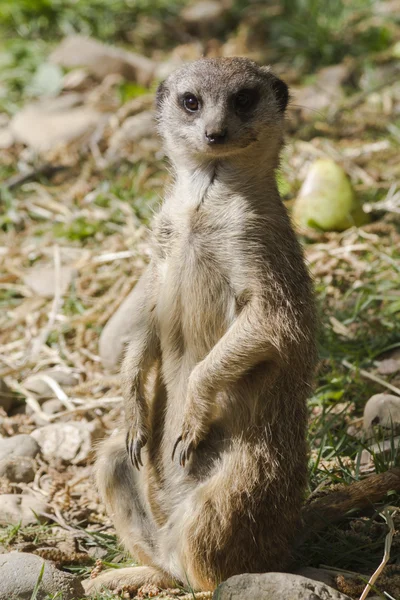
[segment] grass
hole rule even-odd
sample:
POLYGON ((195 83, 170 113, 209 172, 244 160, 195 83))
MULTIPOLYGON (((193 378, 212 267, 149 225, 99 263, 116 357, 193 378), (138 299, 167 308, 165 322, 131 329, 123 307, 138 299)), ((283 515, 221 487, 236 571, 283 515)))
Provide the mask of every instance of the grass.
POLYGON ((61 36, 77 32, 103 39, 109 42, 116 39, 127 39, 128 34, 133 30, 139 17, 146 15, 158 20, 162 20, 169 16, 173 16, 177 14, 181 6, 185 4, 185 0, 154 0, 150 3, 145 0, 20 0, 11 3, 6 0, 0 0, 0 21, 7 32, 28 39, 45 37, 51 40, 56 40, 61 36))
POLYGON ((370 0, 360 0, 349 2, 342 0, 335 0, 322 4, 321 0, 283 0, 283 12, 276 20, 276 27, 271 27, 272 39, 281 52, 285 52, 286 56, 292 56, 299 65, 306 62, 309 71, 320 66, 340 63, 346 56, 356 56, 368 53, 382 51, 388 48, 393 39, 389 20, 382 19, 378 24, 372 18, 374 1, 370 0), (365 27, 367 20, 371 19, 370 25, 365 27))

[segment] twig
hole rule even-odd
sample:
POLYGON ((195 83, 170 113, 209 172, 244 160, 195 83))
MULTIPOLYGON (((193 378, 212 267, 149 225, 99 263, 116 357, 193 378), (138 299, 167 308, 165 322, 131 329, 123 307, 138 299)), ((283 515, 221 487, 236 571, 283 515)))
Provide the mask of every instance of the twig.
POLYGON ((42 330, 37 338, 33 342, 31 350, 31 357, 39 353, 40 348, 44 345, 54 325, 62 299, 61 288, 61 265, 60 250, 58 245, 54 245, 54 259, 55 285, 54 296, 52 305, 47 324, 42 330))
POLYGON ((30 377, 30 381, 37 380, 41 380, 45 382, 51 389, 54 393, 57 398, 68 410, 74 410, 74 405, 69 399, 65 392, 63 391, 58 382, 48 375, 44 374, 38 374, 30 377))
POLYGON ((93 262, 96 264, 100 264, 109 262, 113 262, 115 260, 126 259, 134 257, 137 253, 131 250, 126 251, 112 252, 102 254, 93 258, 93 262))
POLYGON ((25 173, 20 173, 11 177, 4 181, 3 186, 4 187, 9 190, 14 189, 27 182, 35 180, 39 178, 40 176, 49 177, 61 171, 68 169, 70 167, 63 165, 56 165, 46 164, 30 170, 25 173))
POLYGON ((100 408, 109 404, 117 404, 123 401, 122 396, 116 396, 118 397, 106 398, 92 402, 88 402, 79 406, 75 406, 69 410, 53 414, 48 416, 48 419, 50 422, 62 417, 81 412, 86 412, 92 410, 96 408, 100 408))
MULTIPOLYGON (((400 388, 397 387, 387 382, 381 378, 363 369, 359 369, 359 373, 364 377, 373 381, 385 387, 400 396, 400 388)), ((351 370, 357 370, 357 368, 349 362, 347 360, 343 360, 342 363, 345 367, 351 370)))
POLYGON ((374 503, 381 501, 390 490, 400 491, 400 468, 395 467, 383 473, 372 475, 362 480, 353 483, 347 486, 343 486, 338 490, 331 493, 305 506, 302 510, 302 518, 303 524, 301 533, 298 537, 296 545, 298 546, 315 533, 322 530, 329 525, 344 519, 350 510, 360 510, 372 507, 374 503))
POLYGON ((369 213, 375 211, 385 211, 400 214, 400 190, 397 189, 397 184, 392 184, 388 191, 386 198, 377 202, 373 203, 365 203, 363 206, 364 211, 369 213))
POLYGON ((211 592, 192 592, 194 593, 185 594, 187 595, 177 597, 177 600, 207 600, 212 598, 213 593, 211 592))
POLYGON ((387 535, 385 540, 384 555, 382 561, 376 570, 370 578, 359 600, 365 600, 372 588, 372 587, 379 576, 382 572, 390 557, 390 552, 393 538, 395 531, 393 520, 393 515, 396 511, 392 515, 386 507, 381 515, 385 520, 389 528, 389 531, 387 535))
POLYGON ((25 402, 32 410, 34 412, 40 416, 45 422, 50 422, 50 416, 43 411, 42 411, 41 407, 39 403, 30 393, 24 386, 13 380, 12 384, 12 388, 16 391, 21 394, 25 397, 25 402))

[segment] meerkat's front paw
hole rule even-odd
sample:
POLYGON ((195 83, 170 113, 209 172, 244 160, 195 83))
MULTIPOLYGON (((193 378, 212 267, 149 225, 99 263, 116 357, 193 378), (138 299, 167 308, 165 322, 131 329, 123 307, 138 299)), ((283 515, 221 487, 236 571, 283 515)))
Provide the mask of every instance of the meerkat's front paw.
POLYGON ((141 450, 146 444, 148 440, 148 436, 146 432, 142 430, 135 428, 129 428, 126 437, 126 446, 127 452, 130 458, 132 463, 138 471, 143 464, 141 456, 141 450))
POLYGON ((179 463, 183 468, 199 444, 205 437, 209 429, 210 421, 210 410, 212 399, 208 393, 207 389, 202 385, 196 367, 193 371, 189 379, 185 409, 185 413, 181 433, 174 444, 172 456, 173 461, 178 444, 181 444, 179 459, 179 463))
POLYGON ((179 455, 179 463, 183 468, 189 460, 193 452, 203 438, 201 430, 196 422, 190 422, 194 420, 185 419, 182 429, 182 433, 177 439, 174 445, 172 455, 172 460, 173 460, 178 446, 181 444, 179 455))

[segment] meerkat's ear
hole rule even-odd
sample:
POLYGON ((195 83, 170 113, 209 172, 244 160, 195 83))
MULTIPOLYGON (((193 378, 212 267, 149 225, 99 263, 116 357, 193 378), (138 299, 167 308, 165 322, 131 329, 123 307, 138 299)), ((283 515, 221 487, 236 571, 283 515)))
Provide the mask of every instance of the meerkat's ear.
POLYGON ((267 76, 276 97, 280 111, 283 112, 286 110, 288 104, 289 98, 289 92, 288 87, 286 83, 271 72, 270 67, 266 66, 262 66, 261 69, 263 73, 267 76))
POLYGON ((169 92, 165 80, 158 85, 155 98, 156 106, 157 110, 160 110, 163 102, 169 92))
POLYGON ((280 110, 283 112, 286 110, 289 100, 289 92, 287 84, 284 81, 272 74, 271 75, 271 80, 272 86, 276 96, 280 110))

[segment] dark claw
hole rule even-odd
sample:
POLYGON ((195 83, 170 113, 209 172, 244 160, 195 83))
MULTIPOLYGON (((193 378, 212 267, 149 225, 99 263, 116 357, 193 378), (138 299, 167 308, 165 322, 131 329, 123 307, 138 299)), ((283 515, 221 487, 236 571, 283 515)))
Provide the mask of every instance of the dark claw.
POLYGON ((138 470, 140 470, 140 466, 143 467, 143 465, 141 457, 141 450, 143 445, 138 439, 135 443, 134 447, 135 465, 138 470))
POLYGON ((177 439, 173 448, 172 456, 172 460, 174 460, 174 457, 176 449, 179 444, 182 440, 182 435, 180 435, 177 439))
POLYGON ((187 444, 186 444, 180 454, 180 459, 179 461, 181 466, 184 467, 189 460, 192 453, 193 448, 191 443, 187 444))
POLYGON ((137 470, 140 470, 140 467, 143 467, 143 463, 141 457, 141 450, 144 445, 146 445, 141 442, 137 438, 136 441, 130 440, 128 432, 126 439, 126 448, 132 464, 137 470))

